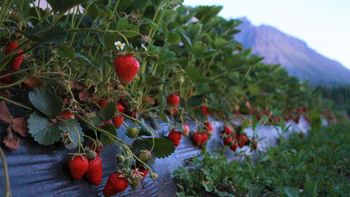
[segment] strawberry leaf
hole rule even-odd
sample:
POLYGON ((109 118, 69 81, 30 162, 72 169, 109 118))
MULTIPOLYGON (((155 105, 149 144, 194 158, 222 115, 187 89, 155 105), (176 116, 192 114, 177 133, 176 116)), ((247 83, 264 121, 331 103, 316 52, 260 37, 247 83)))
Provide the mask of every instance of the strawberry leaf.
POLYGON ((79 144, 83 143, 83 138, 84 134, 80 125, 78 121, 74 119, 70 119, 68 120, 62 121, 58 123, 58 127, 64 134, 64 143, 67 148, 72 149, 76 148, 79 144))
POLYGON ((162 158, 166 157, 170 155, 175 151, 175 147, 171 141, 165 138, 147 138, 139 140, 138 140, 134 143, 133 148, 134 151, 145 149, 152 150, 152 156, 158 158, 162 158), (151 145, 153 145, 153 141, 154 142, 154 146, 151 145), (153 147, 153 151, 152 148, 152 146, 153 147))
POLYGON ((12 120, 12 118, 10 114, 7 106, 5 102, 3 101, 1 101, 0 104, 0 121, 5 123, 7 124, 11 124, 12 120))
POLYGON ((34 140, 43 145, 50 145, 60 140, 61 138, 62 131, 58 128, 52 123, 50 122, 45 118, 41 116, 34 112, 35 113, 32 113, 27 121, 29 130, 29 132, 34 138, 34 140))
POLYGON ((108 120, 112 119, 115 115, 115 114, 117 111, 116 104, 114 102, 110 102, 108 105, 101 109, 99 113, 99 117, 103 120, 108 120))
POLYGON ((57 116, 62 110, 62 106, 63 104, 60 98, 50 92, 46 90, 38 89, 34 89, 33 91, 29 92, 29 99, 31 103, 32 103, 34 107, 46 115, 50 118, 53 118, 57 116))
MULTIPOLYGON (((116 129, 113 125, 109 124, 106 124, 102 126, 102 130, 103 128, 106 132, 107 130, 109 134, 116 137, 116 129)), ((109 145, 114 143, 114 141, 108 136, 102 133, 101 134, 100 139, 103 144, 105 145, 109 145)))

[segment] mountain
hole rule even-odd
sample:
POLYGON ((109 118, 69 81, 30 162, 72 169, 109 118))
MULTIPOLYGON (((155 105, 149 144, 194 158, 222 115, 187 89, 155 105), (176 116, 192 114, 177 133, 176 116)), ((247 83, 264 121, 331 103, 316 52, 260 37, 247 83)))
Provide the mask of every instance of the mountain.
POLYGON ((316 51, 310 48, 304 41, 286 34, 273 27, 267 25, 255 26, 247 19, 243 18, 242 23, 238 28, 241 32, 235 35, 235 39, 243 44, 244 48, 252 48, 253 53, 265 57, 264 62, 268 64, 281 64, 287 71, 289 75, 294 76, 304 81, 309 81, 310 84, 315 85, 333 86, 336 85, 350 84, 350 71, 337 61, 328 58, 320 54, 316 51))

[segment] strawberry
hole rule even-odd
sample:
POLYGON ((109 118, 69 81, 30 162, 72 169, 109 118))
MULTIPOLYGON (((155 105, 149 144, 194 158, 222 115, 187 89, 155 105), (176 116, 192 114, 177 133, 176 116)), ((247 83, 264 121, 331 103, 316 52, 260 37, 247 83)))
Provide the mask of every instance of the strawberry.
POLYGON ((141 161, 146 162, 151 159, 152 153, 151 155, 151 151, 147 150, 141 150, 138 156, 138 157, 141 161))
POLYGON ((136 58, 132 55, 122 55, 124 56, 119 56, 114 59, 114 67, 117 75, 120 81, 123 85, 126 85, 130 83, 135 77, 138 71, 140 66, 139 63, 136 58))
POLYGON ((207 130, 209 134, 211 134, 213 130, 212 124, 209 122, 205 122, 204 125, 207 130))
POLYGON ((206 105, 202 105, 201 108, 202 113, 204 116, 208 116, 209 115, 209 111, 207 106, 206 105))
POLYGON ((73 113, 69 110, 65 110, 60 113, 60 117, 65 120, 68 119, 75 119, 75 117, 73 113))
POLYGON ((124 120, 124 117, 122 115, 118 115, 114 117, 112 121, 113 121, 113 123, 116 128, 121 128, 119 127, 123 124, 124 120))
POLYGON ((169 132, 168 137, 168 139, 172 141, 176 147, 177 146, 180 144, 181 136, 181 132, 177 131, 174 129, 173 129, 169 132))
POLYGON ((200 146, 202 143, 202 135, 200 133, 196 132, 194 134, 193 132, 192 139, 192 140, 196 146, 200 146))
POLYGON ((233 131, 229 126, 224 126, 224 132, 226 135, 230 135, 233 131))
POLYGON ((184 125, 183 123, 183 135, 187 137, 189 134, 189 129, 190 131, 189 125, 185 123, 184 125))
POLYGON ((71 177, 75 180, 80 180, 84 174, 85 174, 88 169, 89 163, 87 157, 83 155, 74 155, 68 162, 68 166, 71 177))
POLYGON ((246 145, 247 145, 247 144, 249 140, 247 136, 245 136, 247 135, 243 133, 243 134, 238 135, 237 140, 238 138, 238 144, 240 148, 241 148, 246 145))
POLYGON ((100 99, 98 102, 99 107, 102 108, 106 107, 108 104, 108 100, 106 99, 100 99))
POLYGON ((100 156, 97 155, 94 159, 89 161, 88 169, 85 174, 85 176, 89 183, 90 183, 93 185, 98 185, 101 183, 102 179, 102 169, 103 169, 102 165, 102 161, 100 157, 100 156))
POLYGON ((7 45, 4 52, 5 54, 6 55, 7 55, 16 50, 16 52, 18 55, 14 57, 10 63, 10 66, 11 70, 16 71, 18 71, 19 70, 24 58, 23 54, 23 49, 16 49, 19 47, 17 41, 12 41, 7 44, 7 45))
POLYGON ((149 170, 143 167, 140 167, 139 170, 143 175, 142 174, 143 178, 143 179, 148 175, 149 171, 149 170))
POLYGON ((171 106, 175 107, 179 105, 180 101, 180 97, 178 95, 172 94, 168 96, 167 99, 167 103, 171 106))
POLYGON ((224 139, 224 145, 230 145, 231 144, 233 140, 232 137, 228 137, 224 139))
POLYGON ((202 136, 201 141, 201 145, 203 145, 207 142, 209 138, 208 134, 204 132, 205 133, 201 133, 201 138, 202 136))
POLYGON ((140 131, 136 128, 128 128, 127 131, 126 135, 131 138, 136 138, 138 136, 139 132, 140 131))
POLYGON ((238 145, 236 141, 235 143, 233 143, 230 147, 230 148, 234 153, 238 147, 238 145))
POLYGON ((124 113, 125 109, 123 105, 121 103, 117 103, 117 108, 118 112, 123 113, 124 113))
POLYGON ((107 197, 117 194, 117 193, 125 191, 129 185, 129 183, 127 179, 120 173, 119 172, 115 172, 109 176, 106 184, 103 190, 103 194, 107 197))

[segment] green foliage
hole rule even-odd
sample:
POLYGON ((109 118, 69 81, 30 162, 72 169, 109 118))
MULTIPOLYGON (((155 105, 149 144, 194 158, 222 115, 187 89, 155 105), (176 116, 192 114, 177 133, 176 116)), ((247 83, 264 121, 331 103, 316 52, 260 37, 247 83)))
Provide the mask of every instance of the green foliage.
POLYGON ((40 89, 36 89, 30 92, 29 92, 28 96, 30 101, 37 110, 38 110, 50 118, 53 118, 57 116, 62 110, 63 103, 62 102, 59 97, 58 97, 52 93, 46 90, 40 89))
POLYGON ((162 158, 166 157, 170 155, 175 151, 175 147, 171 141, 167 139, 163 138, 145 138, 147 139, 142 139, 138 140, 133 144, 133 148, 136 152, 140 150, 145 149, 152 150, 152 156, 156 158, 162 158))
POLYGON ((211 156, 207 154, 202 157, 195 158, 189 167, 184 167, 177 170, 174 174, 178 187, 178 196, 273 196, 287 196, 291 197, 300 196, 347 196, 350 192, 350 179, 349 181, 350 165, 349 155, 350 147, 349 143, 350 137, 350 133, 346 131, 350 130, 350 124, 344 124, 327 128, 317 132, 311 132, 307 138, 301 138, 297 135, 292 136, 290 140, 282 140, 281 144, 258 156, 253 160, 247 158, 242 161, 236 161, 228 162, 224 156, 220 155, 211 156))

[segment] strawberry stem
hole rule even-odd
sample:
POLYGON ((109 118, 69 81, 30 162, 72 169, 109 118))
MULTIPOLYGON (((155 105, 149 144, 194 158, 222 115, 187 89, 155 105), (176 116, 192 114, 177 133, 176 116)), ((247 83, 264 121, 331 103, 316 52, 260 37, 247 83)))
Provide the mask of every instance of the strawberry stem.
POLYGON ((0 148, 0 158, 2 162, 4 176, 5 178, 5 195, 3 196, 8 197, 12 197, 10 184, 10 180, 9 176, 7 163, 6 160, 5 155, 1 147, 0 148))

